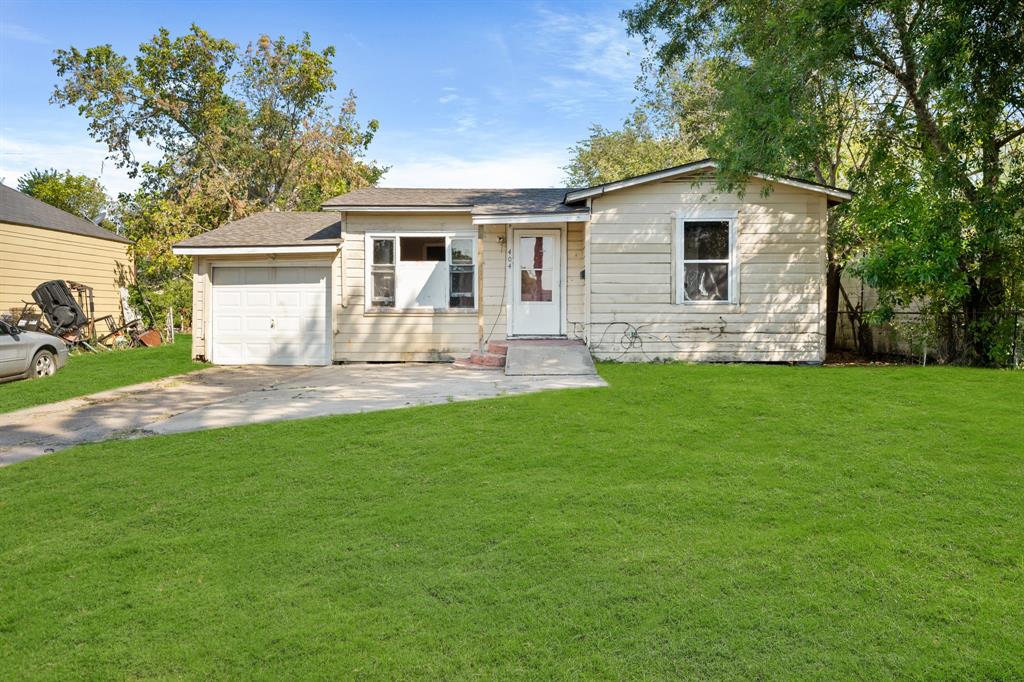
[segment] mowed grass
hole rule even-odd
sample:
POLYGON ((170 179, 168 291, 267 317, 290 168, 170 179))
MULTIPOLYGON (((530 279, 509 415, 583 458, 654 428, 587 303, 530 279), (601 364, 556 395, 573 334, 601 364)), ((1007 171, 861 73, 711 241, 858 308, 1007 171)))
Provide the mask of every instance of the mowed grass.
POLYGON ((129 385, 158 379, 199 369, 205 366, 191 360, 191 336, 178 334, 174 343, 154 348, 139 348, 114 352, 78 353, 72 354, 66 365, 54 375, 43 379, 25 380, 0 384, 0 413, 53 402, 129 385))
POLYGON ((822 368, 762 366, 600 366, 611 386, 87 446, 0 469, 0 678, 377 678, 557 678, 1024 679, 1024 373, 945 368, 822 368))

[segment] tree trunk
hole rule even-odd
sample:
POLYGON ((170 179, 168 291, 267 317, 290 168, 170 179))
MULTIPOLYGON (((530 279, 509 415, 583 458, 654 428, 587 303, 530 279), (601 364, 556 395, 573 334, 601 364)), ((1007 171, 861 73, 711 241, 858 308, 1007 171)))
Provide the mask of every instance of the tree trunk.
POLYGON ((984 365, 994 365, 997 361, 995 354, 1001 317, 1004 291, 1002 282, 998 277, 982 277, 971 280, 969 293, 964 304, 964 336, 962 348, 958 349, 961 360, 969 364, 984 365))
POLYGON ((831 260, 827 265, 826 282, 826 352, 833 352, 836 348, 836 339, 841 278, 844 267, 831 260))

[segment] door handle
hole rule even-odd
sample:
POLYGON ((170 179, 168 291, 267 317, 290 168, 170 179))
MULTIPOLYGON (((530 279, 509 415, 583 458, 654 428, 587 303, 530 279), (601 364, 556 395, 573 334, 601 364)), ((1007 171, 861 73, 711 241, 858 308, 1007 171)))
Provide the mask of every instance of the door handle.
POLYGON ((275 328, 276 324, 276 322, 274 318, 271 319, 270 328, 275 328))

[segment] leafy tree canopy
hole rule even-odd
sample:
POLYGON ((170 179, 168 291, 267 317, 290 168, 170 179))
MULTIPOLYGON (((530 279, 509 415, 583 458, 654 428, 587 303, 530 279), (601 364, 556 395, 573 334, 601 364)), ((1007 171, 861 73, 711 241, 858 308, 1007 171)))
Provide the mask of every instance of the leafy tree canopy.
POLYGON ((379 125, 374 119, 364 127, 355 120, 355 98, 350 93, 337 108, 331 105, 330 95, 336 88, 332 64, 335 49, 313 50, 308 33, 297 43, 263 36, 244 50, 193 25, 188 34, 173 39, 165 28, 142 46, 133 61, 106 44, 82 51, 74 47, 57 51, 54 63, 61 81, 51 99, 62 106, 74 106, 89 122, 90 135, 106 144, 115 162, 134 176, 142 173, 148 191, 183 192, 204 191, 221 198, 228 219, 270 207, 285 209, 312 208, 320 196, 374 183, 385 169, 362 159, 379 125), (139 164, 132 145, 140 142, 158 148, 163 156, 156 164, 139 164))
POLYGON ((600 184, 638 175, 687 162, 700 155, 692 147, 680 138, 658 134, 652 127, 646 113, 639 109, 624 124, 622 130, 610 130, 598 125, 592 126, 590 136, 576 144, 571 150, 572 160, 565 170, 569 186, 584 187, 600 184))
POLYGON ((34 169, 17 180, 17 189, 23 193, 56 207, 89 220, 94 220, 101 217, 107 207, 109 199, 103 186, 96 179, 83 175, 72 174, 70 170, 60 172, 54 169, 46 170, 34 169))
POLYGON ((244 48, 213 36, 194 24, 186 34, 175 37, 163 28, 130 59, 107 44, 82 50, 75 47, 58 50, 53 61, 60 79, 52 94, 53 103, 74 107, 88 120, 90 135, 106 145, 115 163, 143 181, 135 195, 121 197, 119 217, 135 245, 140 280, 157 287, 176 277, 187 278, 190 260, 170 254, 171 243, 261 210, 317 210, 323 199, 377 182, 386 169, 364 158, 379 124, 375 119, 363 124, 356 119, 356 100, 352 92, 335 104, 334 48, 314 49, 308 33, 296 42, 264 36, 244 48), (159 161, 142 164, 136 153, 139 144, 160 150, 159 161))

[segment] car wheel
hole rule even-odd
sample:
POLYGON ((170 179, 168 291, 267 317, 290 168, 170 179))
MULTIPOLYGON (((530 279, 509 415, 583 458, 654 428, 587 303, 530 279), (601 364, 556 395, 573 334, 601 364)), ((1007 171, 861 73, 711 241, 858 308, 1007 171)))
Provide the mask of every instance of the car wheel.
POLYGON ((56 364, 54 354, 46 350, 41 350, 34 356, 29 369, 29 374, 30 378, 40 378, 50 376, 54 374, 56 370, 56 364))

